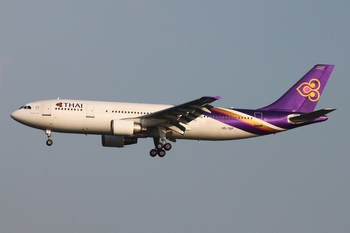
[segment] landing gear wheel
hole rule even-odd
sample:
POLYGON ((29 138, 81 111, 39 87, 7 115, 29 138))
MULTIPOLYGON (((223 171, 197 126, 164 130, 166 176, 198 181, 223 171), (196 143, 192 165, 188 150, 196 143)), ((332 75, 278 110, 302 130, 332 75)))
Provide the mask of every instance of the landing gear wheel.
POLYGON ((49 138, 46 142, 47 147, 48 146, 51 146, 53 143, 54 142, 50 139, 49 138))
POLYGON ((164 157, 166 153, 164 150, 159 150, 158 153, 159 157, 164 157))
POLYGON ((155 149, 152 149, 150 152, 150 156, 153 157, 155 157, 158 153, 159 152, 155 149))
POLYGON ((161 150, 163 148, 163 144, 162 143, 158 143, 156 146, 156 149, 161 150))
POLYGON ((170 143, 166 143, 166 134, 165 128, 161 127, 160 127, 159 131, 160 135, 160 137, 154 137, 153 140, 155 148, 150 151, 150 155, 154 158, 157 154, 159 157, 163 157, 166 155, 166 151, 169 151, 172 147, 172 145, 170 143))
POLYGON ((167 144, 164 144, 163 148, 165 149, 163 150, 169 151, 172 147, 173 146, 169 143, 165 143, 167 144))

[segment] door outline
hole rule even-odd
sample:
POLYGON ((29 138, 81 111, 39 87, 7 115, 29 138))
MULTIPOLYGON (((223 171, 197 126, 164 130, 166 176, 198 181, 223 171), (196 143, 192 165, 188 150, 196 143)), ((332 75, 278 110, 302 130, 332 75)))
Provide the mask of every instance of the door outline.
POLYGON ((254 124, 255 127, 261 127, 264 125, 260 122, 263 121, 263 116, 262 112, 254 112, 254 116, 257 120, 258 119, 262 121, 255 121, 254 124))
POLYGON ((95 116, 94 105, 87 105, 86 114, 86 118, 94 118, 95 116))
POLYGON ((51 103, 44 103, 42 106, 42 116, 51 116, 51 103))

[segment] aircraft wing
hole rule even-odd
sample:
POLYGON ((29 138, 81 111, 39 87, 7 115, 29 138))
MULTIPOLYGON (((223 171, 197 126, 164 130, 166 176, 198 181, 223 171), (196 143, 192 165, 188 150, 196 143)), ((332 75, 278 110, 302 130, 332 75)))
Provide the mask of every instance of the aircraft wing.
POLYGON ((185 125, 204 114, 205 113, 210 113, 210 109, 213 107, 209 104, 217 100, 219 100, 222 98, 219 96, 213 97, 205 96, 198 99, 182 104, 175 106, 162 110, 143 116, 139 117, 144 125, 149 126, 161 126, 175 131, 181 134, 185 133, 186 129, 185 125))

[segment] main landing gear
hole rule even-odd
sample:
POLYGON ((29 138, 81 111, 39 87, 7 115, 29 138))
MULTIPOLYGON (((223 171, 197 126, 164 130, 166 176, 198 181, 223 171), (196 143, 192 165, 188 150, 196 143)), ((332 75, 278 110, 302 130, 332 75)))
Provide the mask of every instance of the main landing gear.
POLYGON ((155 157, 157 155, 160 157, 164 157, 166 155, 166 151, 169 151, 172 147, 173 146, 169 143, 166 143, 164 144, 160 142, 159 143, 155 143, 155 147, 157 148, 151 150, 150 152, 150 156, 153 157, 155 157))
POLYGON ((153 138, 155 149, 153 149, 150 151, 150 155, 151 157, 155 157, 157 155, 160 157, 164 157, 166 153, 166 151, 169 151, 172 147, 172 145, 171 144, 166 142, 166 129, 163 127, 158 127, 159 133, 160 138, 153 138))
POLYGON ((51 138, 51 130, 46 130, 45 133, 47 135, 48 139, 46 142, 47 147, 48 146, 51 146, 53 144, 53 140, 51 138))

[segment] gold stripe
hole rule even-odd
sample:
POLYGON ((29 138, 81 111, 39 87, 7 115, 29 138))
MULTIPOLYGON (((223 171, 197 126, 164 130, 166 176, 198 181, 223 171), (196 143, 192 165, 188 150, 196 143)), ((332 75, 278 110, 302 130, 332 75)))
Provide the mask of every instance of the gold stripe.
MULTIPOLYGON (((228 116, 232 118, 234 118, 254 127, 266 132, 273 133, 279 132, 279 130, 275 129, 264 124, 262 126, 256 127, 254 126, 256 125, 261 124, 261 123, 253 119, 244 119, 244 116, 222 109, 214 108, 212 110, 216 111, 217 112, 228 116)), ((251 115, 250 117, 252 117, 251 115)))

